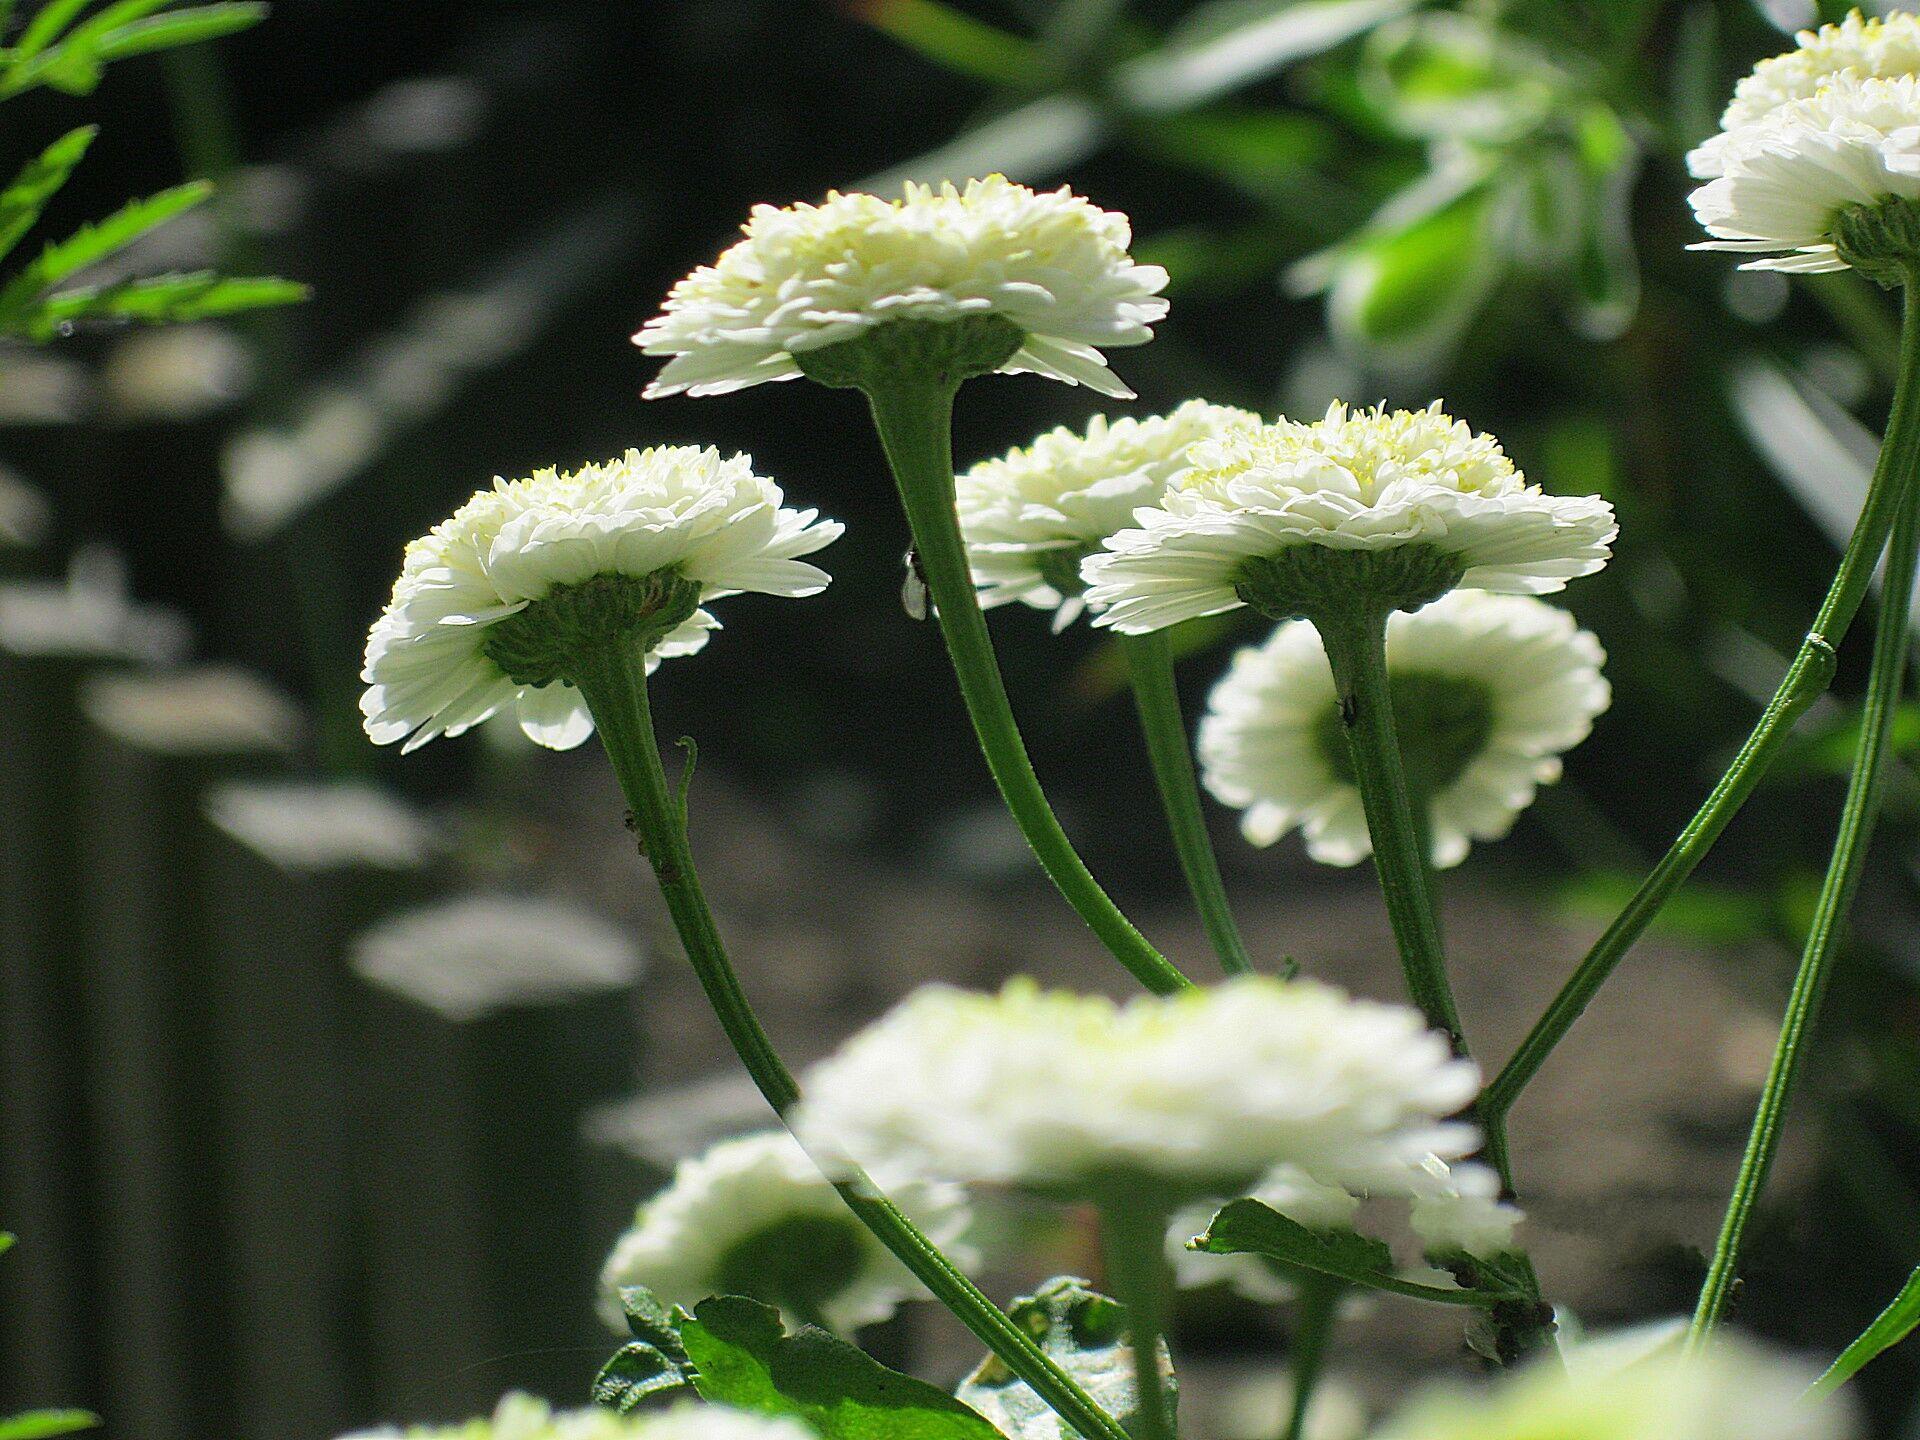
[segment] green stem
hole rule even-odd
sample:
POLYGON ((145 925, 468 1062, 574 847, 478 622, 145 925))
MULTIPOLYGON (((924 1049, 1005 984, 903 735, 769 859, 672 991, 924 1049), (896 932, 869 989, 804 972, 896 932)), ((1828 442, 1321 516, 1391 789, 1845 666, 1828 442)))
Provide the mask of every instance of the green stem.
POLYGON ((1298 1301, 1298 1319, 1292 1339, 1290 1366, 1294 1389, 1290 1414, 1282 1440, 1304 1440, 1312 1399, 1323 1371, 1330 1336, 1345 1287, 1336 1281, 1320 1281, 1304 1286, 1298 1301))
POLYGON ((1168 822, 1179 862, 1204 927, 1224 969, 1230 974, 1249 973, 1253 968, 1233 917, 1200 802, 1198 784, 1175 680, 1167 633, 1162 631, 1122 638, 1134 696, 1154 776, 1168 822))
POLYGON ((1467 1051, 1448 975, 1428 881, 1429 863, 1421 848, 1421 831, 1414 814, 1391 706, 1386 663, 1386 611, 1366 606, 1357 613, 1313 617, 1329 658, 1354 771, 1369 830, 1375 866, 1411 996, 1433 1027, 1447 1034, 1458 1054, 1467 1051))
POLYGON ((1837 837, 1729 1205, 1689 1332, 1689 1344, 1704 1342, 1719 1322, 1734 1284, 1743 1236, 1776 1155, 1782 1123, 1806 1054, 1848 914, 1862 877, 1871 835, 1879 811, 1891 734, 1906 671, 1911 602, 1920 550, 1920 485, 1906 494, 1891 539, 1860 736, 1837 837))
POLYGON ((1884 444, 1860 515, 1826 597, 1778 689, 1728 770, 1617 918, 1602 935, 1485 1093, 1485 1110, 1504 1115, 1565 1036, 1621 960, 1702 859, 1756 787, 1789 738, 1795 722, 1831 684, 1836 665, 1835 651, 1869 592, 1873 573, 1894 522, 1895 514, 1920 462, 1920 285, 1905 286, 1900 368, 1884 444))
POLYGON ((1192 983, 1141 935, 1112 902, 1081 861, 1045 798, 1014 718, 973 583, 956 512, 950 429, 954 386, 903 377, 895 383, 866 392, 904 506, 915 550, 967 708, 991 773, 1020 829, 1056 886, 1120 962, 1155 993, 1173 993, 1192 983))
POLYGON ((1135 1440, 1174 1440, 1176 1430, 1173 1401, 1158 1359, 1168 1314, 1170 1279, 1164 1250, 1169 1213, 1162 1207, 1129 1194, 1100 1205, 1100 1222, 1107 1277, 1116 1299, 1126 1307, 1138 1403, 1134 1432, 1135 1440))
MULTIPOLYGON (((728 959, 696 873, 679 800, 670 790, 657 746, 647 693, 644 656, 636 653, 602 655, 576 665, 573 677, 585 698, 630 809, 632 819, 696 975, 730 1041, 760 1091, 784 1120, 799 1098, 799 1088, 759 1022, 728 959)), ((1087 1440, 1127 1440, 1125 1431, 962 1273, 858 1170, 834 1184, 851 1211, 971 1332, 1087 1440)))

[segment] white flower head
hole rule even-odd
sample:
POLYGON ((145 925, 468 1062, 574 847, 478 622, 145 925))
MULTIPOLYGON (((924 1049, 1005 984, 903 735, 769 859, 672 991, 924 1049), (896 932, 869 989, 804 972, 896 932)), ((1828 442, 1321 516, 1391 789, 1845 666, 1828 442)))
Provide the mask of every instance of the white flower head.
POLYGON ((1429 1157, 1422 1167, 1427 1179, 1416 1183, 1411 1199, 1410 1224, 1429 1258, 1438 1262, 1463 1254, 1477 1260, 1493 1260, 1516 1250, 1515 1232, 1525 1215, 1518 1207, 1501 1199, 1499 1178, 1489 1167, 1476 1163, 1449 1165, 1437 1157, 1429 1157))
POLYGON ((577 746, 592 733, 592 722, 578 689, 561 679, 526 684, 512 678, 491 653, 505 638, 499 627, 557 592, 607 577, 651 582, 680 607, 649 650, 648 664, 698 651, 719 623, 697 604, 740 592, 804 597, 825 588, 827 573, 800 559, 838 538, 843 527, 810 511, 785 508, 780 487, 755 473, 746 455, 724 458, 713 448, 671 446, 629 451, 618 459, 564 473, 550 469, 480 491, 428 535, 411 543, 390 601, 369 635, 362 677, 369 687, 361 701, 367 732, 377 744, 405 740, 408 751, 442 734, 457 735, 514 703, 527 736, 556 750, 577 746))
POLYGON ((866 194, 831 194, 821 205, 756 206, 739 242, 675 285, 660 313, 634 337, 648 355, 673 356, 646 395, 717 394, 802 373, 794 356, 850 340, 893 320, 945 321, 971 316, 999 315, 1026 337, 1001 370, 1036 373, 1124 398, 1132 393, 1111 373, 1099 348, 1142 344, 1167 311, 1165 270, 1132 261, 1128 220, 1067 191, 1037 192, 996 175, 955 186, 908 184, 897 201, 866 194))
MULTIPOLYGON (((633 1226, 620 1238, 603 1266, 600 1310, 611 1326, 624 1330, 619 1290, 642 1285, 668 1304, 689 1308, 715 1294, 742 1294, 785 1309, 791 1321, 820 1323, 842 1335, 889 1318, 902 1300, 922 1294, 918 1281, 855 1217, 825 1177, 786 1131, 770 1131, 722 1141, 678 1165, 668 1186, 638 1209, 633 1226)), ((943 1249, 970 1263, 971 1252, 961 1241, 968 1219, 964 1195, 956 1186, 909 1181, 889 1188, 893 1197, 943 1249)))
POLYGON ((1720 122, 1721 130, 1686 157, 1691 174, 1704 179, 1721 174, 1729 134, 1758 122, 1788 103, 1812 98, 1839 76, 1847 73, 1860 78, 1893 78, 1920 73, 1920 20, 1905 12, 1867 19, 1856 9, 1841 22, 1799 32, 1794 50, 1761 60, 1750 74, 1740 80, 1720 122))
POLYGON ((454 1424, 389 1427, 358 1432, 343 1440, 817 1440, 816 1433, 802 1422, 783 1416, 767 1416, 713 1404, 683 1402, 649 1413, 626 1415, 599 1406, 556 1412, 546 1400, 517 1391, 502 1398, 491 1416, 454 1424))
MULTIPOLYGON (((1313 566, 1314 573, 1358 576, 1361 561, 1387 576, 1405 573, 1419 589, 1406 603, 1423 603, 1447 587, 1544 594, 1604 566, 1617 530, 1610 504, 1597 497, 1555 497, 1526 482, 1494 440, 1443 413, 1438 402, 1420 411, 1354 410, 1337 401, 1320 422, 1282 421, 1197 442, 1187 453, 1189 467, 1172 482, 1159 505, 1136 512, 1137 527, 1120 531, 1082 567, 1096 621, 1125 633, 1143 633, 1250 603, 1292 614, 1297 591, 1268 577, 1313 566)), ((1353 579, 1333 578, 1335 591, 1352 587, 1353 579)))
POLYGON ((1849 1440, 1858 1433, 1846 1403, 1804 1395, 1813 1373, 1727 1336, 1692 1354, 1673 1346, 1621 1365, 1564 1364, 1556 1357, 1534 1364, 1480 1390, 1450 1384, 1429 1390, 1373 1435, 1373 1440, 1532 1440, 1549 1435, 1566 1440, 1849 1440))
MULTIPOLYGON (((1410 780, 1426 807, 1434 864, 1448 868, 1464 860, 1472 841, 1501 839, 1540 786, 1559 778, 1562 754, 1584 740, 1611 700, 1600 643, 1566 612, 1531 597, 1455 591, 1421 610, 1390 615, 1387 630, 1388 683, 1410 780)), ((1265 847, 1298 828, 1312 857, 1325 864, 1353 865, 1371 854, 1371 842, 1339 717, 1332 671, 1319 634, 1308 622, 1283 622, 1262 645, 1240 649, 1211 695, 1196 740, 1204 784, 1219 801, 1243 811, 1242 830, 1251 843, 1265 847)))
MULTIPOLYGON (((1165 1248, 1175 1284, 1186 1290, 1224 1283, 1242 1297, 1256 1303, 1275 1304, 1293 1297, 1296 1286, 1279 1276, 1262 1258, 1251 1254, 1216 1255, 1188 1247, 1192 1238, 1206 1233, 1218 1205, 1205 1203, 1184 1208, 1175 1215, 1167 1234, 1165 1248)), ((1362 1198, 1342 1187, 1321 1182, 1294 1164, 1275 1166, 1246 1196, 1315 1232, 1352 1231, 1362 1198)))
MULTIPOLYGON (((1920 199, 1920 77, 1864 78, 1850 71, 1836 75, 1810 98, 1787 101, 1754 121, 1722 136, 1712 163, 1714 177, 1691 193, 1690 203, 1699 222, 1713 238, 1691 248, 1759 254, 1742 268, 1817 273, 1847 269, 1858 257, 1845 253, 1849 217, 1885 208, 1885 202, 1920 199)), ((1851 236, 1854 247, 1873 237, 1851 236)))
POLYGON ((1254 412, 1192 399, 1166 415, 1142 419, 1095 416, 1081 432, 1062 426, 1001 457, 980 462, 957 478, 958 511, 974 577, 986 607, 1017 601, 1055 612, 1055 629, 1065 629, 1083 610, 1080 561, 1130 522, 1136 508, 1158 504, 1169 480, 1183 467, 1186 449, 1195 442, 1261 423, 1254 412))
POLYGON ((814 1069, 797 1122, 811 1152, 944 1180, 1005 1184, 1061 1196, 1098 1197, 1116 1180, 1158 1187, 1169 1201, 1241 1193, 1278 1163, 1293 1163, 1322 1182, 1359 1190, 1404 1187, 1426 1153, 1459 1159, 1475 1146, 1473 1127, 1450 1120, 1477 1092, 1477 1070, 1408 1007, 1357 1000, 1319 983, 1244 976, 1210 988, 1117 1003, 1014 981, 994 995, 933 986, 920 989, 814 1069))

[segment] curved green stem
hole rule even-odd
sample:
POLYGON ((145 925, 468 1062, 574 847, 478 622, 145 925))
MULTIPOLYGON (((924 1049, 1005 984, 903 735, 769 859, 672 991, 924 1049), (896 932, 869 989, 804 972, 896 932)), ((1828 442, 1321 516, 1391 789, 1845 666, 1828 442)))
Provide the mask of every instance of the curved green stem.
POLYGON ((1863 873, 1871 834, 1879 811, 1892 728, 1906 672, 1911 602, 1920 550, 1920 484, 1907 492, 1892 534, 1861 731, 1838 833, 1738 1175, 1689 1333, 1689 1344, 1703 1342, 1718 1324, 1734 1284, 1745 1229, 1766 1182, 1778 1146, 1781 1127, 1828 983, 1846 919, 1863 873))
MULTIPOLYGON (((585 698, 630 809, 632 821, 700 983, 730 1041, 760 1091, 783 1120, 800 1096, 799 1088, 759 1022, 728 959, 696 873, 679 800, 668 785, 657 746, 647 692, 644 657, 637 653, 603 655, 576 665, 573 678, 585 698)), ((1127 1433, 991 1301, 858 1170, 834 1184, 852 1212, 968 1329, 1087 1440, 1128 1440, 1127 1433)))
POLYGON ((1859 518, 1826 597, 1778 689, 1727 771, 1616 920, 1608 927, 1485 1093, 1485 1106, 1493 1113, 1504 1114, 1566 1035, 1621 960, 1703 858, 1758 784, 1788 739, 1797 720, 1831 684, 1836 665, 1835 650, 1864 601, 1902 497, 1920 466, 1920 285, 1905 286, 1900 369, 1884 444, 1859 518))
POLYGON ((1121 638, 1152 769, 1180 864, 1203 925, 1223 967, 1229 974, 1249 973, 1253 968, 1232 913, 1202 810, 1188 734, 1181 709, 1166 631, 1121 638))
POLYGON ((1100 1225, 1107 1282, 1128 1313, 1128 1328, 1138 1403, 1134 1440, 1173 1440, 1176 1433, 1173 1398, 1159 1363, 1159 1353, 1166 1329, 1170 1282, 1164 1250, 1169 1213, 1154 1203, 1137 1203, 1137 1196, 1126 1196, 1100 1204, 1100 1225))
POLYGON ((1292 1338, 1290 1368, 1294 1389, 1288 1421, 1282 1440, 1304 1440, 1313 1397, 1323 1371, 1328 1345, 1345 1287, 1336 1281, 1322 1280, 1303 1286, 1298 1302, 1298 1321, 1292 1338))
POLYGON ((961 690, 988 766, 1008 807, 1038 859, 1067 900, 1122 964, 1155 993, 1172 993, 1192 983, 1138 932, 1108 897, 1080 859, 1045 798, 1022 739, 1007 696, 972 579, 956 512, 950 429, 954 387, 903 374, 894 384, 869 388, 866 393, 905 511, 917 556, 961 690))

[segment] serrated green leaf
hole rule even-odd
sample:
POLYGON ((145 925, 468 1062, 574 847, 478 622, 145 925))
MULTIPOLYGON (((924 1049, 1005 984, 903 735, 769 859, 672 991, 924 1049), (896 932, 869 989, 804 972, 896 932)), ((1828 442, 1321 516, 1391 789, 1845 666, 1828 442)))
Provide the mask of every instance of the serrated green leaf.
POLYGON ((213 191, 210 182, 196 180, 129 203, 99 222, 84 226, 63 241, 51 243, 0 290, 0 325, 10 326, 57 283, 121 250, 146 233, 206 201, 213 191))
POLYGON ((1827 1394, 1837 1389, 1867 1364, 1920 1328, 1920 1268, 1917 1268, 1890 1304, 1855 1341, 1850 1344, 1811 1388, 1812 1393, 1827 1394))
POLYGON ((679 1335, 695 1371, 694 1384, 705 1399, 760 1413, 799 1417, 826 1440, 1003 1440, 998 1431, 971 1408, 932 1385, 885 1367, 855 1347, 813 1326, 788 1336, 776 1309, 742 1297, 726 1296, 704 1300, 679 1324, 679 1335))
POLYGON ((626 1414, 655 1401, 686 1396, 693 1390, 693 1373, 680 1338, 675 1313, 643 1286, 622 1287, 619 1295, 633 1341, 621 1348, 601 1369, 590 1388, 593 1403, 626 1414))
MULTIPOLYGON (((0 100, 43 85, 71 94, 87 94, 97 87, 107 62, 212 39, 255 25, 266 16, 267 6, 254 0, 226 0, 162 14, 156 13, 175 0, 118 0, 63 34, 31 47, 17 47, 0 76, 0 100)), ((35 17, 37 21, 54 9, 50 6, 35 17)), ((77 17, 77 13, 62 17, 62 24, 77 17)))
MULTIPOLYGON (((1138 1407, 1132 1352, 1126 1340, 1126 1308, 1071 1275, 1048 1280, 1034 1295, 1017 1299, 1009 1309, 1009 1317, 1038 1343, 1043 1351, 1074 1379, 1099 1406, 1131 1430, 1138 1407)), ((988 1355, 962 1383, 956 1395, 1013 1440, 1078 1440, 1078 1436, 1043 1400, 996 1357, 988 1355)), ((1172 1395, 1174 1389, 1171 1362, 1163 1344, 1160 1359, 1172 1395)))
POLYGON ((83 126, 68 132, 20 170, 0 195, 0 258, 10 253, 37 220, 52 197, 62 187, 86 152, 98 132, 98 126, 83 126))
POLYGON ((0 1419, 0 1440, 43 1440, 97 1427, 102 1423, 100 1417, 92 1412, 76 1409, 60 1409, 30 1412, 0 1419))
POLYGON ((1191 1248, 1213 1254, 1251 1254, 1260 1256, 1285 1270, 1304 1271, 1372 1289, 1449 1304, 1490 1306, 1513 1296, 1492 1289, 1454 1290, 1404 1280, 1394 1274, 1391 1254, 1384 1242, 1349 1231, 1313 1231, 1253 1199, 1240 1199, 1229 1204, 1214 1217, 1206 1234, 1191 1242, 1191 1248))
POLYGON ((117 320, 151 324, 184 323, 299 302, 310 296, 307 285, 271 277, 224 277, 208 272, 139 278, 104 287, 67 290, 29 309, 13 323, 16 331, 39 341, 50 337, 64 326, 87 320, 117 320))

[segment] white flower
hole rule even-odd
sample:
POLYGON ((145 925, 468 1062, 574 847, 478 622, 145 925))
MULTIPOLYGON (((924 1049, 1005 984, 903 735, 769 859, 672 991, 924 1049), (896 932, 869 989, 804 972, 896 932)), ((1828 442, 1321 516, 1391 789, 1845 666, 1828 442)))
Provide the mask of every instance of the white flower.
MULTIPOLYGON (((624 1330, 618 1290, 643 1285, 668 1304, 690 1307, 715 1294, 743 1294, 786 1309, 791 1320, 816 1322, 843 1334, 889 1318, 902 1300, 922 1294, 918 1281, 860 1223, 800 1146, 783 1130, 725 1140, 680 1163, 666 1189, 639 1207, 634 1224, 615 1244, 601 1276, 601 1311, 612 1327, 624 1330)), ((963 1194, 955 1187, 907 1182, 888 1191, 943 1248, 970 1262, 969 1250, 956 1244, 968 1220, 963 1194)))
POLYGON ((1040 609, 1056 609, 1055 627, 1062 630, 1082 612, 1079 562, 1113 533, 1127 525, 1138 507, 1158 504, 1169 480, 1184 464, 1183 455, 1191 443, 1260 422, 1253 412, 1192 399, 1165 416, 1141 419, 1094 416, 1082 433, 1062 426, 999 458, 982 461, 957 478, 958 509, 974 577, 985 607, 1020 601, 1040 609))
MULTIPOLYGON (((1391 615, 1386 633, 1389 688, 1411 785, 1427 802, 1434 863, 1447 868, 1465 859, 1471 841, 1502 838, 1541 785, 1559 778, 1562 754, 1583 740, 1611 700, 1600 643, 1565 612, 1532 598, 1456 591, 1418 611, 1391 615)), ((1241 649, 1212 693, 1196 741, 1205 785, 1219 801, 1243 810, 1242 831, 1253 844, 1266 846, 1299 827, 1311 856, 1322 863, 1351 866, 1372 853, 1369 834, 1339 718, 1331 670, 1319 634, 1307 622, 1283 622, 1261 646, 1241 649)))
MULTIPOLYGON (((376 744, 404 740, 408 751, 442 734, 457 735, 516 701, 521 726, 532 740, 559 750, 579 745, 592 733, 591 717, 572 684, 517 685, 488 654, 489 630, 555 590, 602 576, 671 576, 697 586, 700 602, 747 591, 786 596, 814 595, 829 582, 826 573, 799 559, 836 539, 843 528, 812 511, 783 508, 781 488, 756 474, 744 454, 723 459, 716 449, 678 446, 650 448, 564 474, 551 469, 480 491, 428 535, 411 543, 388 606, 370 632, 362 678, 369 687, 361 703, 367 731, 376 744)), ((719 622, 697 609, 651 650, 647 665, 700 650, 719 622)))
POLYGON ((1687 156, 1690 172, 1703 179, 1721 174, 1729 134, 1761 120, 1785 104, 1813 97, 1843 73, 1862 78, 1892 78, 1920 73, 1920 20, 1907 13, 1867 19, 1856 9, 1842 22, 1799 32, 1794 50, 1764 59, 1738 84, 1720 122, 1722 130, 1687 156))
POLYGON ((1812 1374, 1791 1363, 1727 1338, 1691 1355, 1673 1347, 1619 1366, 1562 1364, 1557 1356, 1537 1363, 1483 1390, 1448 1385, 1427 1392, 1376 1433, 1372 1440, 1533 1440, 1550 1435, 1559 1440, 1846 1440, 1857 1433, 1846 1404, 1803 1397, 1812 1374))
POLYGON ((1237 588, 1251 562, 1277 559, 1303 546, 1348 553, 1419 547, 1458 568, 1458 587, 1541 594, 1603 567, 1616 531, 1611 505, 1596 497, 1553 497, 1526 483, 1492 437, 1476 434, 1433 404, 1423 411, 1354 411, 1337 401, 1319 423, 1281 422, 1198 442, 1187 451, 1190 468, 1175 479, 1157 508, 1140 509, 1136 528, 1119 531, 1082 568, 1098 623, 1129 633, 1143 633, 1248 603, 1237 588))
POLYGON ((358 1432, 343 1440, 818 1440, 813 1430, 797 1420, 782 1416, 765 1416, 714 1404, 684 1402, 650 1413, 624 1415, 600 1406, 555 1412, 547 1401, 524 1393, 511 1393, 503 1397, 491 1416, 454 1424, 389 1427, 358 1432))
POLYGON ((1129 255, 1130 229, 1126 216, 1102 210, 1066 189, 1040 194, 997 175, 935 189, 909 182, 900 200, 834 192, 821 205, 757 206, 740 242, 674 286, 660 313, 634 337, 647 354, 673 356, 646 395, 715 394, 800 374, 794 355, 856 338, 875 326, 897 319, 943 321, 971 315, 999 315, 1023 331, 1027 340, 1002 370, 1036 373, 1123 397, 1131 394, 1108 369, 1098 347, 1144 344, 1168 307, 1157 295, 1168 279, 1163 268, 1136 264, 1129 255))
MULTIPOLYGON (((1273 1304, 1291 1298, 1296 1289, 1257 1256, 1249 1254, 1219 1255, 1189 1249, 1189 1241, 1206 1232, 1218 1207, 1205 1203, 1178 1211, 1169 1227, 1165 1248, 1176 1286, 1188 1290, 1224 1283, 1241 1296, 1256 1303, 1273 1304)), ((1294 1165, 1284 1164, 1270 1171, 1247 1195, 1296 1223, 1315 1231, 1352 1231, 1362 1199, 1342 1187, 1323 1183, 1294 1165)))
POLYGON ((1009 1184, 1057 1194, 1098 1197, 1114 1176, 1157 1185, 1170 1200, 1240 1193, 1278 1163, 1294 1163, 1322 1182, 1358 1189, 1406 1187, 1414 1167, 1429 1151, 1454 1160, 1474 1149, 1473 1127, 1448 1120, 1477 1094, 1477 1071, 1408 1007, 1357 1000, 1319 983, 1243 976, 1215 987, 1116 1003, 1014 981, 991 996, 937 985, 920 989, 813 1071, 798 1120, 809 1150, 936 1179, 1009 1184))
POLYGON ((1712 164, 1716 176, 1690 194, 1690 203, 1700 224, 1714 237, 1691 248, 1761 253, 1742 268, 1816 273, 1849 268, 1835 241, 1836 221, 1842 210, 1920 195, 1920 78, 1863 79, 1851 72, 1836 75, 1813 97, 1785 102, 1754 122, 1722 136, 1712 164))
POLYGON ((1475 1163, 1450 1165, 1436 1157, 1429 1157, 1423 1168, 1430 1180, 1416 1185, 1411 1199, 1410 1224, 1430 1257, 1441 1259, 1460 1253, 1479 1260, 1492 1260, 1516 1250, 1515 1233, 1524 1216, 1520 1208, 1499 1199, 1500 1184, 1496 1173, 1486 1166, 1475 1163))

